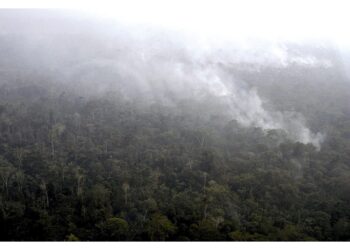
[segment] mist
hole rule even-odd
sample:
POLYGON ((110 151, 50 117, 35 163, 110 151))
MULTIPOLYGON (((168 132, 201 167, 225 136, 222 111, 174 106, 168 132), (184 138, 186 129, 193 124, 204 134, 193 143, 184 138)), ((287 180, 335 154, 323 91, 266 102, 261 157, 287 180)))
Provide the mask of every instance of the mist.
POLYGON ((242 126, 258 127, 264 130, 279 129, 285 131, 290 139, 302 143, 310 143, 319 148, 326 134, 322 131, 311 130, 306 119, 302 113, 291 110, 280 110, 272 105, 269 99, 260 95, 256 87, 248 84, 231 69, 236 68, 256 73, 267 67, 278 69, 291 67, 314 68, 329 70, 339 66, 339 51, 331 42, 321 40, 315 43, 299 43, 287 41, 272 41, 261 38, 242 37, 237 39, 215 41, 214 37, 206 37, 159 26, 144 24, 136 24, 103 18, 82 12, 73 11, 37 10, 30 11, 20 10, 1 11, 1 32, 4 52, 10 54, 2 59, 13 61, 15 68, 2 68, 3 75, 16 69, 24 74, 38 74, 38 76, 50 78, 51 84, 77 92, 82 96, 91 97, 118 90, 128 99, 142 101, 148 105, 159 102, 165 105, 175 106, 183 100, 191 100, 201 102, 209 98, 215 98, 220 105, 219 110, 207 111, 222 113, 230 120, 235 120, 242 126), (333 51, 330 56, 321 51, 333 51), (7 51, 4 46, 9 46, 7 51))
POLYGON ((0 185, 0 240, 119 241, 169 240, 173 241, 196 240, 214 241, 317 240, 350 240, 349 198, 350 158, 350 47, 346 32, 347 19, 344 6, 306 3, 290 1, 238 1, 233 4, 225 1, 182 1, 131 1, 79 3, 66 9, 0 9, 0 185))

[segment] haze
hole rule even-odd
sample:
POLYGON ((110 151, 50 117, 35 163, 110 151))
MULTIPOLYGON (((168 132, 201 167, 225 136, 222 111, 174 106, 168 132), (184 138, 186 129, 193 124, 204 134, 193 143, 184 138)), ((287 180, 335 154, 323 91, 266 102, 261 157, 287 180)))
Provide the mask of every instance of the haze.
POLYGON ((6 240, 295 240, 350 240, 349 159, 350 139, 350 69, 349 42, 346 25, 350 22, 345 2, 323 1, 132 1, 58 2, 47 5, 39 1, 37 6, 61 8, 0 9, 0 178, 0 238, 6 240))

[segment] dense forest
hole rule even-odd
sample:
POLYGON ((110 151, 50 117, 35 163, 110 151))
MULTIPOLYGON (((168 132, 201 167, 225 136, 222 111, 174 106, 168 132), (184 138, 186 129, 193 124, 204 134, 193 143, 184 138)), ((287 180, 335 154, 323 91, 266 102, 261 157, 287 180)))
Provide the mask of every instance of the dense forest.
MULTIPOLYGON (((128 38, 108 35, 97 40, 92 39, 96 34, 78 32, 68 25, 64 26, 65 32, 53 35, 51 25, 43 37, 32 40, 12 30, 26 24, 27 17, 14 26, 8 14, 3 12, 3 18, 12 31, 0 33, 0 238, 4 241, 189 241, 313 241, 350 241, 350 84, 340 52, 331 47, 317 47, 287 44, 289 54, 304 56, 308 53, 318 60, 328 60, 332 65, 304 64, 295 59, 287 65, 233 60, 229 64, 206 56, 195 69, 215 68, 222 80, 234 78, 234 88, 250 96, 256 93, 263 101, 264 109, 274 112, 295 112, 313 133, 319 132, 323 135, 318 144, 313 141, 304 142, 288 134, 290 130, 281 127, 267 128, 253 122, 247 125, 234 114, 228 115, 227 101, 221 96, 206 92, 195 99, 188 84, 182 89, 171 88, 180 78, 171 79, 169 85, 159 85, 165 78, 152 78, 158 93, 150 97, 135 79, 157 74, 157 70, 140 74, 140 64, 130 64, 136 57, 130 56, 135 50, 120 45, 128 38), (110 69, 105 65, 84 63, 94 57, 115 60, 120 63, 110 69), (130 72, 137 72, 137 78, 113 72, 124 63, 130 72), (113 54, 116 47, 131 53, 126 55, 119 51, 113 54), (74 73, 65 73, 74 68, 74 73), (111 45, 115 38, 117 45, 111 45)), ((170 53, 158 52, 143 64, 153 64, 166 72, 164 77, 173 76, 162 64, 170 59, 179 62, 191 73, 193 63, 181 46, 175 48, 167 39, 165 46, 170 53)), ((230 97, 238 101, 230 106, 239 108, 249 98, 230 97)), ((141 41, 149 47, 148 39, 141 41)))

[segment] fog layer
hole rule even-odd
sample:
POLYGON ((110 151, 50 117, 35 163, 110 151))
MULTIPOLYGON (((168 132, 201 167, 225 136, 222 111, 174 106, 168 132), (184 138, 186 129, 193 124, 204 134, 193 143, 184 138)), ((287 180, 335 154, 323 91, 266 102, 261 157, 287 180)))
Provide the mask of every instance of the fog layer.
POLYGON ((171 107, 180 112, 179 104, 188 100, 208 104, 207 115, 223 114, 229 120, 235 120, 243 127, 258 127, 266 131, 273 129, 283 130, 289 139, 303 143, 310 143, 319 148, 325 136, 323 132, 310 129, 307 118, 293 109, 281 109, 273 105, 267 97, 262 97, 257 89, 260 86, 254 86, 235 73, 237 69, 257 74, 264 68, 269 67, 278 70, 290 67, 299 67, 310 70, 314 68, 327 70, 340 67, 335 54, 319 53, 330 44, 320 42, 314 45, 314 50, 303 51, 301 46, 280 41, 276 42, 249 39, 219 42, 212 38, 203 40, 201 37, 167 29, 144 25, 129 25, 113 21, 102 21, 86 15, 69 12, 45 11, 17 11, 1 11, 1 48, 2 52, 1 67, 1 85, 10 86, 15 81, 25 83, 32 81, 38 84, 51 86, 55 90, 75 92, 85 98, 92 98, 114 92, 120 93, 124 98, 133 102, 140 102, 144 105, 151 105, 157 103, 171 107))

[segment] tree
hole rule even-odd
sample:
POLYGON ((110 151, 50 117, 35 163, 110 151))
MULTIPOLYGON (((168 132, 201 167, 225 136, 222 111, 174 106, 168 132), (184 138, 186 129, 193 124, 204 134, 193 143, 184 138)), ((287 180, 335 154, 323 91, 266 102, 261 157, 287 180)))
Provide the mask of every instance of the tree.
POLYGON ((158 213, 154 213, 151 217, 150 221, 148 225, 148 233, 151 240, 161 241, 169 239, 171 236, 175 234, 177 228, 176 227, 166 216, 158 213))
POLYGON ((2 158, 0 158, 0 175, 2 183, 3 189, 4 190, 6 195, 10 194, 9 193, 9 183, 10 179, 12 176, 16 171, 16 170, 11 163, 10 163, 6 160, 2 158))
POLYGON ((71 233, 72 234, 70 234, 66 237, 66 241, 80 241, 80 239, 78 237, 71 233))
POLYGON ((128 182, 125 181, 122 185, 122 188, 124 192, 124 197, 125 205, 127 205, 128 201, 128 192, 130 187, 128 183, 128 182))
POLYGON ((122 218, 112 217, 113 218, 109 218, 102 224, 99 227, 101 231, 102 239, 105 240, 110 240, 115 241, 126 240, 128 235, 129 226, 127 222, 123 219, 122 218))

